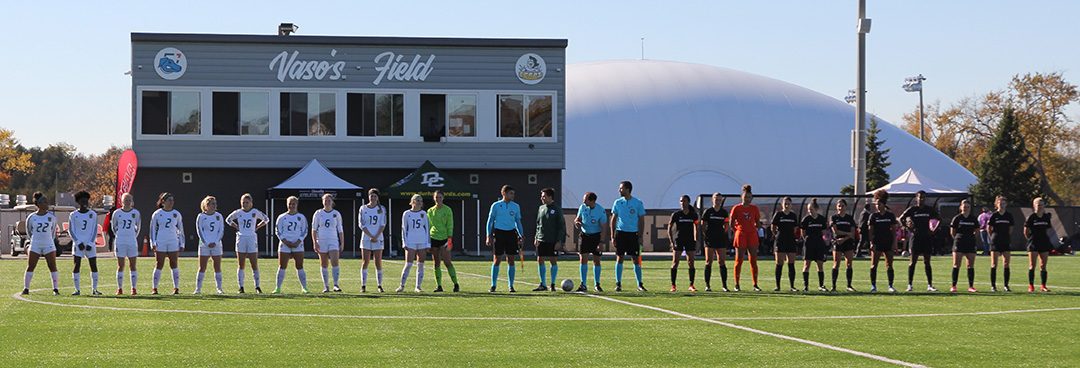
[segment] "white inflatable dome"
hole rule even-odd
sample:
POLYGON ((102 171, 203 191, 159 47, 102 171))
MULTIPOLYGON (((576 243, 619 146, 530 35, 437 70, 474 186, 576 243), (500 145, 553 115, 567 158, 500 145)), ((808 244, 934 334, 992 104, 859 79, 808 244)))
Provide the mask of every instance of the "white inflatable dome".
MULTIPOLYGON (((635 196, 643 200, 647 208, 677 208, 680 194, 737 193, 743 183, 753 184, 755 193, 814 194, 837 194, 841 187, 852 182, 853 172, 850 166, 850 138, 854 123, 854 107, 827 95, 775 79, 719 67, 691 63, 645 60, 623 60, 572 64, 567 67, 566 96, 566 168, 563 178, 563 206, 576 207, 586 191, 596 192, 605 208, 616 198, 619 180, 632 180, 635 196)), ((977 180, 974 175, 939 151, 888 122, 877 119, 890 154, 890 179, 912 168, 933 181, 964 191, 977 180)))

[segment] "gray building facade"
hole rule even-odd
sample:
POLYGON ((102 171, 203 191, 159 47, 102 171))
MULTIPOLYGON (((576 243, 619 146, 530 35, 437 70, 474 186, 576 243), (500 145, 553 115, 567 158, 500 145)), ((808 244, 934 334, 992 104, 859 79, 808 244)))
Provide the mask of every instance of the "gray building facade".
MULTIPOLYGON (((201 198, 216 195, 223 215, 238 207, 240 194, 252 193, 257 207, 263 207, 266 190, 288 178, 311 159, 317 159, 343 179, 365 188, 386 188, 428 160, 479 195, 480 203, 467 203, 464 211, 455 203, 456 220, 466 222, 465 233, 455 233, 455 243, 475 250, 477 213, 482 221, 503 183, 515 186, 524 212, 525 228, 530 230, 541 187, 560 187, 565 160, 564 112, 566 39, 488 39, 132 33, 132 145, 140 163, 133 189, 138 207, 148 220, 158 193, 168 191, 177 195, 177 207, 187 217, 188 251, 196 250, 193 223, 201 198)), ((391 218, 399 217, 406 204, 395 202, 391 218)), ((304 202, 301 211, 310 216, 318 204, 304 202)), ((351 207, 338 207, 352 224, 351 207)), ((352 229, 346 229, 347 242, 355 237, 352 229)))

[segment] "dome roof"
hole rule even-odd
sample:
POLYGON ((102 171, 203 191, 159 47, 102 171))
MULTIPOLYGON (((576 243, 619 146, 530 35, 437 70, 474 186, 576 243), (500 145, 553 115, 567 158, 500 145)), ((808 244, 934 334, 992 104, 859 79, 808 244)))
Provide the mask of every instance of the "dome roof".
MULTIPOLYGON (((644 201, 647 208, 677 208, 679 195, 717 192, 736 193, 745 182, 753 185, 756 193, 833 194, 854 178, 850 163, 850 143, 854 120, 854 107, 834 98, 787 82, 725 68, 691 63, 645 60, 623 60, 572 64, 567 67, 566 92, 566 169, 563 176, 563 205, 576 207, 585 191, 595 191, 606 208, 617 195, 617 182, 630 179, 634 184, 634 195, 644 201)), ((928 179, 955 188, 966 188, 977 180, 974 175, 942 153, 890 123, 877 119, 892 165, 887 169, 892 179, 912 167, 928 179)))

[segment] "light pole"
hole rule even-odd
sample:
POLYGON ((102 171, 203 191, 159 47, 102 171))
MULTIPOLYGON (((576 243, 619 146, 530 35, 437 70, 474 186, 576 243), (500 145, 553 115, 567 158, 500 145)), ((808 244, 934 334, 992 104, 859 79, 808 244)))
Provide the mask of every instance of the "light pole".
POLYGON ((917 75, 917 76, 905 78, 903 88, 907 92, 918 92, 919 96, 919 114, 918 118, 919 126, 919 134, 920 140, 925 141, 924 132, 924 116, 923 93, 922 82, 927 79, 921 74, 917 75))
POLYGON ((854 165, 855 169, 854 188, 854 194, 861 196, 866 194, 866 147, 865 97, 865 39, 871 28, 871 20, 865 17, 866 0, 858 0, 857 45, 857 81, 855 99, 856 111, 853 148, 855 160, 854 165))

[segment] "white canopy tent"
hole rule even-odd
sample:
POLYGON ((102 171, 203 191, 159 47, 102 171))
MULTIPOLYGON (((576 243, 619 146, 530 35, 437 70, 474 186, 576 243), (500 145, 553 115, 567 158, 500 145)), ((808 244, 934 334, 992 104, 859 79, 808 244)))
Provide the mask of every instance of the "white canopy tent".
MULTIPOLYGON (((351 228, 345 229, 346 238, 353 252, 356 253, 355 242, 347 239, 353 239, 351 235, 358 226, 356 222, 357 201, 363 202, 363 188, 340 178, 323 165, 317 159, 313 159, 302 168, 289 178, 278 185, 267 190, 267 202, 268 214, 273 222, 276 218, 276 201, 285 199, 290 196, 296 196, 302 200, 320 200, 323 195, 328 193, 334 196, 335 200, 351 201, 351 209, 349 213, 343 215, 343 219, 352 217, 353 223, 351 228)), ((275 256, 277 248, 273 243, 272 231, 267 231, 267 243, 266 256, 275 256)), ((341 250, 345 250, 344 243, 341 250)))
POLYGON ((912 168, 908 168, 906 171, 890 183, 875 190, 884 190, 890 193, 904 193, 908 194, 915 193, 921 190, 927 193, 955 194, 966 193, 966 190, 958 190, 939 183, 928 177, 917 172, 912 168))

